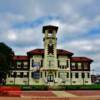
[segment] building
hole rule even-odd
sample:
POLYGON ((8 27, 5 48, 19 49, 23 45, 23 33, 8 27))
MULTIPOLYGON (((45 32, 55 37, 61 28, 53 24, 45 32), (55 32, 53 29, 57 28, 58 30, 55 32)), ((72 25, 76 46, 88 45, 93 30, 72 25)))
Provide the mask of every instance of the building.
POLYGON ((73 53, 66 50, 61 49, 57 49, 57 39, 56 35, 59 27, 47 25, 49 26, 44 26, 42 32, 43 30, 44 36, 43 40, 44 44, 44 49, 35 49, 27 52, 27 56, 23 56, 19 55, 14 56, 14 65, 16 66, 11 66, 9 74, 7 75, 6 84, 15 84, 32 85, 55 85, 80 85, 91 84, 90 66, 93 60, 89 58, 85 57, 73 57, 74 54, 73 53))
POLYGON ((91 75, 91 80, 93 84, 100 84, 100 75, 91 75))

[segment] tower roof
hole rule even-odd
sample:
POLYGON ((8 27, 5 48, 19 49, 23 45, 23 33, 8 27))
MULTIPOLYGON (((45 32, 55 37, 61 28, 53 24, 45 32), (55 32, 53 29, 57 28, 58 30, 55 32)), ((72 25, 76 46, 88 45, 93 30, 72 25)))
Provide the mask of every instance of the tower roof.
POLYGON ((57 26, 49 25, 45 26, 43 26, 43 28, 42 32, 45 33, 45 30, 49 30, 50 31, 55 30, 57 33, 58 27, 57 26))

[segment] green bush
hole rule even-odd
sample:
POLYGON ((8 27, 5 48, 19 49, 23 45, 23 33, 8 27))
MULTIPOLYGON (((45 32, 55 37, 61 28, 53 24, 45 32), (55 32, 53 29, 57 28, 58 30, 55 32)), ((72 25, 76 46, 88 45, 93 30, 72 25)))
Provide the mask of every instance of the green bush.
POLYGON ((44 85, 31 85, 29 86, 21 86, 21 89, 24 90, 48 90, 48 86, 44 85))
POLYGON ((48 90, 48 86, 46 85, 32 85, 32 90, 48 90))
MULTIPOLYGON (((94 84, 90 85, 60 85, 56 87, 53 87, 52 91, 54 89, 55 90, 100 90, 100 84, 94 84)), ((48 90, 49 88, 49 86, 47 85, 5 85, 8 86, 17 86, 18 88, 18 86, 23 90, 48 90)))
POLYGON ((95 85, 97 84, 93 85, 60 85, 59 88, 61 90, 100 90, 100 85, 95 85))

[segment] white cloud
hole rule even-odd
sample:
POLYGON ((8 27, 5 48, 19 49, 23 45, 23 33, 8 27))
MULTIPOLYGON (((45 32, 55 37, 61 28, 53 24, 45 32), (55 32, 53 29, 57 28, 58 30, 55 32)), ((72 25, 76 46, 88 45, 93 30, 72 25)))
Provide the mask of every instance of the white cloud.
POLYGON ((9 34, 8 32, 8 39, 12 41, 14 41, 18 38, 17 37, 15 33, 10 32, 9 34))
POLYGON ((58 35, 57 33, 58 41, 58 47, 66 49, 71 51, 80 56, 83 55, 91 57, 93 57, 94 60, 95 58, 96 63, 95 61, 93 65, 96 69, 99 66, 100 58, 99 59, 100 43, 100 39, 99 41, 100 36, 99 31, 97 36, 96 34, 98 33, 90 33, 87 37, 88 32, 92 30, 93 28, 98 27, 100 26, 100 5, 99 7, 100 1, 98 0, 42 0, 44 1, 36 0, 16 0, 18 1, 9 0, 9 2, 4 0, 3 1, 1 0, 0 3, 0 41, 6 42, 8 44, 12 47, 17 54, 22 54, 26 52, 26 51, 30 49, 39 47, 43 47, 43 43, 42 40, 43 36, 42 31, 42 26, 45 25, 51 24, 54 25, 59 26, 58 35), (18 24, 19 25, 21 23, 25 24, 25 22, 35 22, 33 21, 43 17, 44 19, 45 17, 46 16, 56 16, 60 17, 58 18, 47 20, 42 19, 45 21, 43 23, 38 25, 35 27, 27 27, 23 28, 17 27, 19 28, 14 27, 14 24, 18 24), (92 36, 94 34, 93 38, 92 36))

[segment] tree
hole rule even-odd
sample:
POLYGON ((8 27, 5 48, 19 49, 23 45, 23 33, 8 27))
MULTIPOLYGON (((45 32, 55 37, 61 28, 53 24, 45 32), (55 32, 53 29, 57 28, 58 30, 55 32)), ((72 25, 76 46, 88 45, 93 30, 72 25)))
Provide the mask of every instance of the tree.
POLYGON ((12 49, 5 44, 4 43, 0 43, 0 78, 1 82, 3 78, 3 80, 6 79, 6 74, 9 72, 10 66, 13 66, 13 59, 14 53, 12 49))

